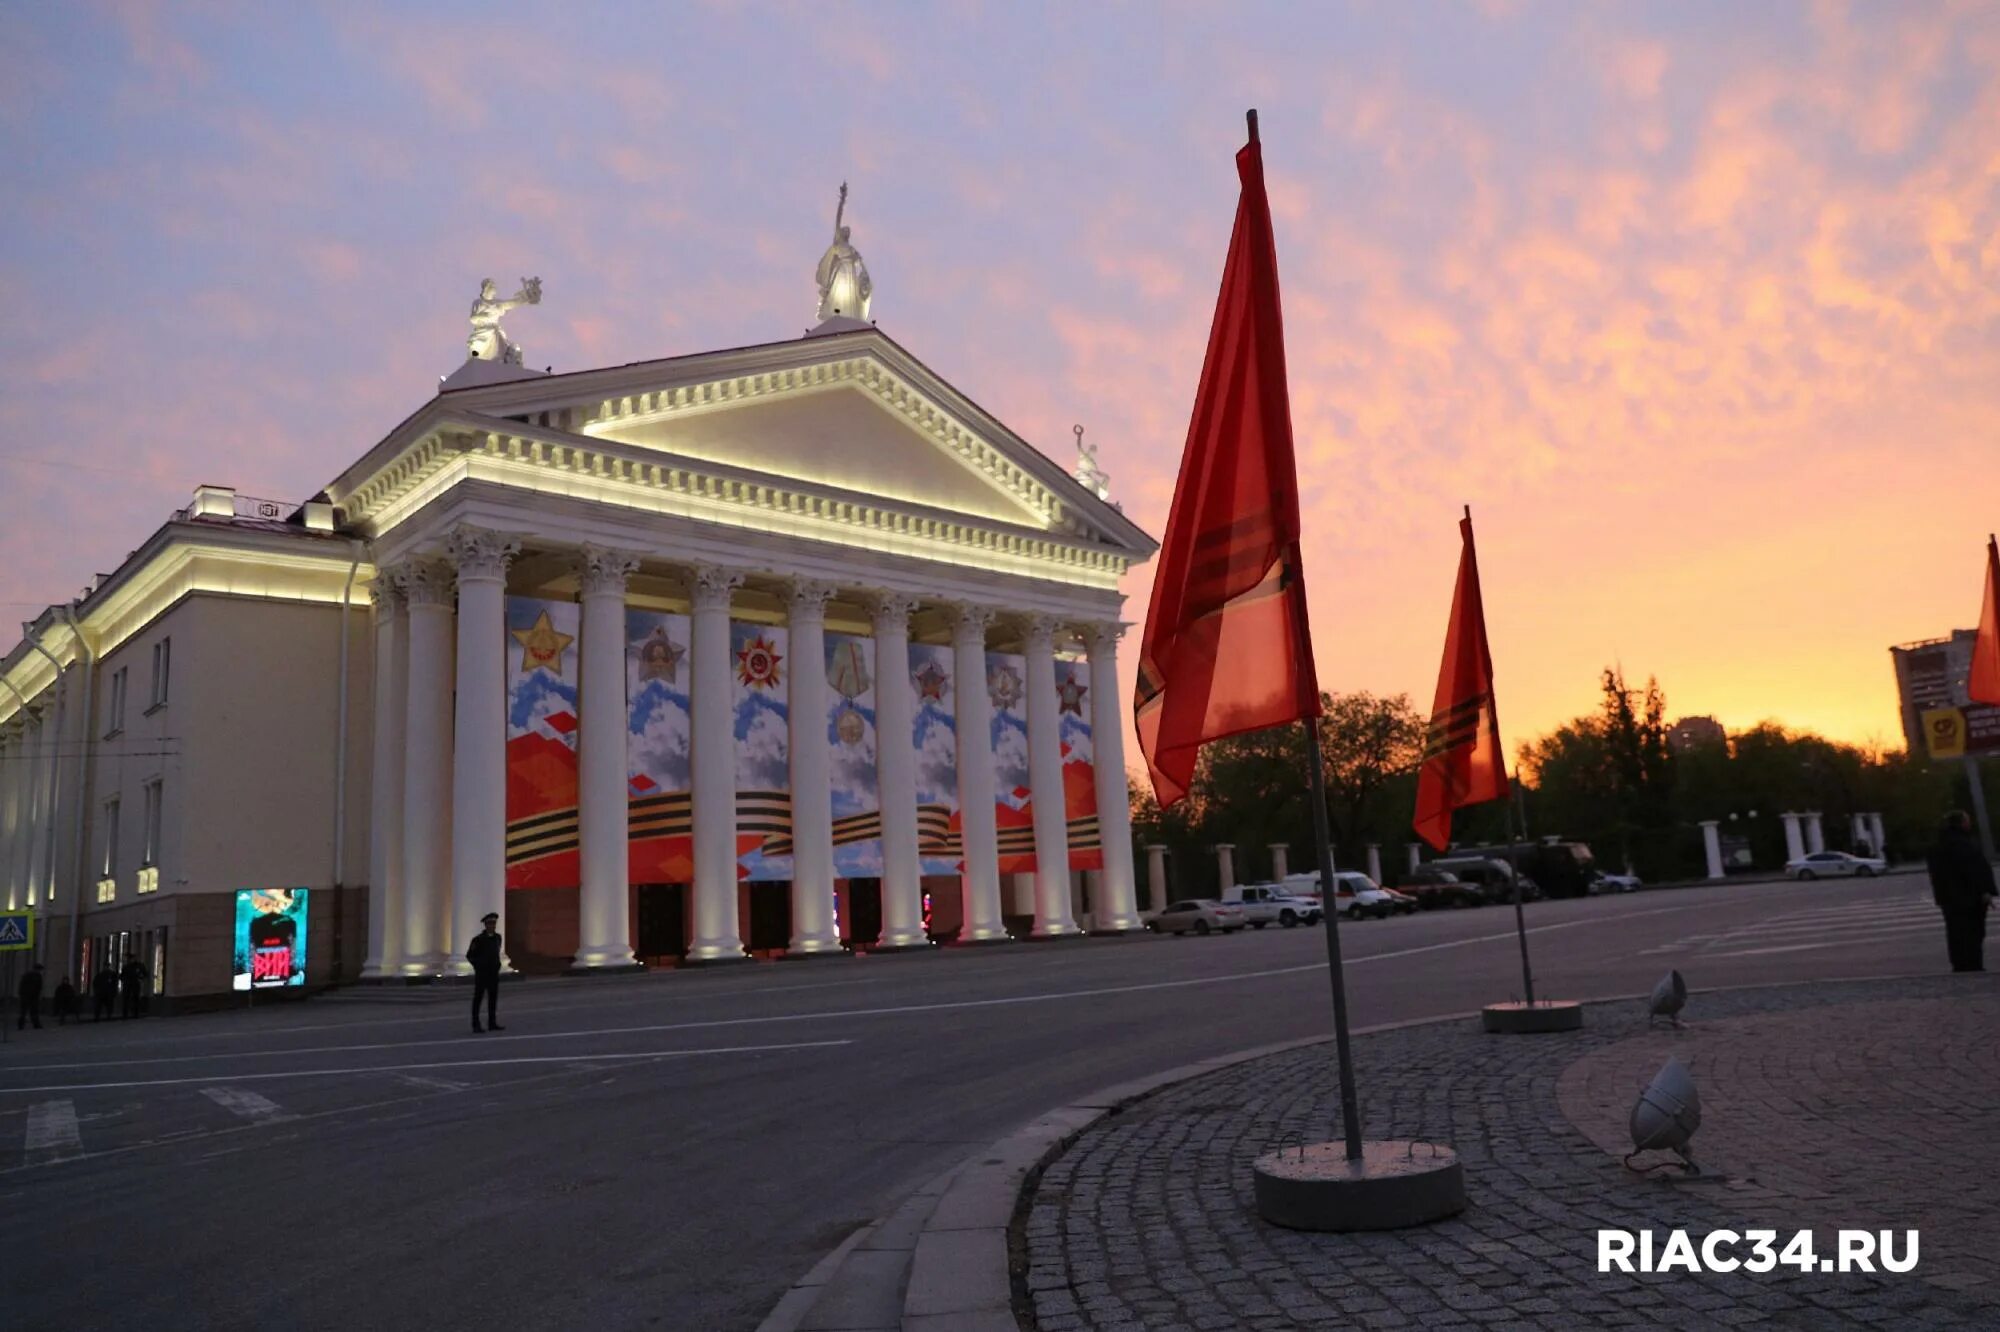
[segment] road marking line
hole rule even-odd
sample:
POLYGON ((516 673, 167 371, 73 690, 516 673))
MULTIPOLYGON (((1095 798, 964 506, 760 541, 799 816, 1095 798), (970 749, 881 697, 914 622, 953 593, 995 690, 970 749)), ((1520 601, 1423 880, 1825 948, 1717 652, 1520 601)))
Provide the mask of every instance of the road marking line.
MULTIPOLYGON (((518 1041, 570 1040, 781 1023, 886 1016, 1012 1006, 1231 983, 1310 973, 1325 974, 1328 963, 1319 960, 1304 964, 1173 980, 955 1001, 816 1011, 609 1028, 485 1036, 481 1041, 487 1046, 518 1041)), ((27 1074, 62 1069, 122 1067, 235 1058, 284 1058, 316 1054, 418 1049, 429 1046, 464 1044, 464 1037, 416 1041, 370 1043, 285 1050, 212 1052, 208 1054, 145 1059, 35 1065, 14 1071, 27 1074)), ((1515 939, 1516 930, 1345 958, 1344 966, 1354 966, 1515 939)), ((1709 909, 1699 903, 1528 927, 1530 935, 1584 927, 1616 925, 1637 918, 1709 909)), ((574 1053, 563 1058, 573 1060, 610 1057, 574 1053)), ((0 1087, 0 1095, 26 1089, 0 1087)), ((127 1084, 103 1083, 89 1086, 118 1086, 127 1084)), ((411 1065, 403 1067, 428 1067, 449 1065, 411 1065)))
POLYGON ((215 1086, 202 1088, 202 1095, 229 1112, 253 1121, 268 1121, 279 1117, 280 1106, 261 1095, 235 1087, 215 1086))
POLYGON ((449 1079, 430 1077, 408 1073, 397 1074, 397 1080, 419 1088, 444 1092, 455 1092, 467 1089, 474 1084, 449 1079))
POLYGON ((73 1100, 57 1100, 31 1106, 26 1120, 24 1165, 48 1164, 81 1154, 81 1139, 73 1100))
MULTIPOLYGON (((398 1072, 406 1070, 498 1066, 522 1064, 577 1063, 577 1055, 519 1056, 489 1059, 335 1068, 235 1075, 233 1081, 349 1076, 365 1073, 398 1072)), ((663 1060, 682 1057, 823 1048, 851 1045, 850 1039, 766 1045, 598 1054, 589 1057, 597 1061, 663 1060)), ((207 1076, 0 1089, 0 1094, 88 1090, 177 1085, 209 1081, 207 1076)), ((50 1104, 69 1106, 71 1102, 56 1102, 50 1104)), ((214 1088, 209 1093, 228 1089, 214 1088)))

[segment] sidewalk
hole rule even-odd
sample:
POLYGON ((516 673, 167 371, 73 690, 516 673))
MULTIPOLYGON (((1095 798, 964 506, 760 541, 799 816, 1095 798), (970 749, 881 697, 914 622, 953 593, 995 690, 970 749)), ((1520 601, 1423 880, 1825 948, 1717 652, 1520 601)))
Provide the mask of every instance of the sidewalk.
POLYGON ((1249 1162, 1277 1145, 1338 1137, 1338 1106, 1331 1044, 1285 1052, 1172 1085, 1099 1120, 1048 1161, 1023 1198, 1012 1228, 1016 1311, 1022 1326, 1043 1332, 1320 1327, 1953 1327, 2000 1324, 2000 982, 1990 976, 1942 977, 1699 993, 1688 1001, 1685 1030, 1648 1030, 1640 1003, 1592 1005, 1583 1033, 1533 1038, 1490 1037, 1466 1020, 1359 1036, 1355 1045, 1367 1136, 1430 1138, 1456 1146, 1466 1164, 1469 1209, 1427 1229, 1352 1236, 1303 1234, 1265 1225, 1254 1210, 1249 1162), (1919 1265, 1909 1275, 1802 1272, 1633 1274, 1596 1271, 1597 1229, 1652 1230, 1657 1252, 1669 1231, 1776 1229, 1780 1249, 1796 1230, 1811 1229, 1818 1257, 1833 1255, 1839 1228, 1922 1232, 1919 1265), (1637 1092, 1672 1052, 1692 1067, 1705 1114, 1692 1148, 1707 1173, 1691 1180, 1625 1171, 1626 1119, 1637 1092))

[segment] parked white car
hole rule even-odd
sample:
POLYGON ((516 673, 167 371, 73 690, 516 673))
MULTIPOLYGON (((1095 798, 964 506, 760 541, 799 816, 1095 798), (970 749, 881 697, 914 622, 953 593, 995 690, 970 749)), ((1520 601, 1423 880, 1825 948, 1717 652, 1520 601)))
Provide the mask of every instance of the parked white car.
POLYGON ((1785 869, 1788 877, 1801 881, 1834 877, 1871 877, 1886 872, 1886 861, 1878 857, 1859 857, 1845 852, 1821 851, 1788 862, 1785 869))
POLYGON ((1642 881, 1638 875, 1606 872, 1600 872, 1588 883, 1587 892, 1592 895, 1615 893, 1624 893, 1637 891, 1643 887, 1642 881))
POLYGON ((1284 887, 1273 884, 1254 884, 1232 889, 1228 901, 1238 902, 1243 907, 1246 923, 1258 930, 1274 922, 1288 928, 1301 924, 1315 924, 1319 922, 1322 909, 1318 898, 1297 896, 1284 887))
MULTIPOLYGON (((1343 919, 1383 917, 1415 909, 1414 900, 1399 900, 1398 896, 1383 889, 1363 872, 1337 870, 1335 874, 1337 907, 1343 919)), ((1297 896, 1319 906, 1323 901, 1317 874, 1289 876, 1283 885, 1297 896)))
POLYGON ((1212 899, 1188 899, 1170 904, 1151 921, 1150 928, 1161 933, 1206 935, 1214 932, 1231 933, 1242 928, 1246 922, 1244 909, 1240 903, 1227 903, 1212 899))

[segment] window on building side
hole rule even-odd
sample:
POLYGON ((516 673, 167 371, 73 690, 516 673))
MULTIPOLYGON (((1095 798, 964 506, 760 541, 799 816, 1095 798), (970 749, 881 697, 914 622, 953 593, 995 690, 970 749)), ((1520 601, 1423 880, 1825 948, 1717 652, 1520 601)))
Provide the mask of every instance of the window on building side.
POLYGON ((112 674, 108 711, 108 723, 105 733, 107 737, 119 733, 124 727, 127 668, 121 667, 112 674))
POLYGON ((162 706, 167 702, 170 671, 171 637, 160 639, 152 648, 152 673, 149 708, 162 706))
POLYGON ((151 867, 157 865, 160 851, 160 833, 162 814, 162 784, 159 778, 144 784, 145 798, 141 867, 151 867))
POLYGON ((116 858, 119 827, 120 799, 113 797, 104 803, 104 835, 101 868, 101 878, 114 879, 116 872, 116 858))

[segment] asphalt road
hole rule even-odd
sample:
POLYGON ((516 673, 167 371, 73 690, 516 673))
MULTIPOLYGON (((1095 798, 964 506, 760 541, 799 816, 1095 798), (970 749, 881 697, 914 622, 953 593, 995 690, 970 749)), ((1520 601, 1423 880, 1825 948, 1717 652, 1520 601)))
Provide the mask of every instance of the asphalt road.
MULTIPOLYGON (((228 1014, 30 1031, 0 1049, 0 1318, 8 1326, 228 1327, 577 1326, 719 1329, 753 1327, 793 1280, 849 1232, 969 1153, 1075 1095, 1208 1055, 1331 1030, 1323 931, 1272 928, 1225 937, 1097 940, 684 972, 626 979, 508 985, 501 1033, 472 1037, 459 1000, 330 998, 228 1014)), ((1942 971, 1943 934, 1920 875, 1870 881, 1719 887, 1529 905, 1528 920, 1539 994, 1589 999, 1641 993, 1672 966, 1695 988, 1942 971)), ((1466 1012, 1521 991, 1511 910, 1487 907, 1342 926, 1352 1021, 1358 1026, 1466 1012)))

